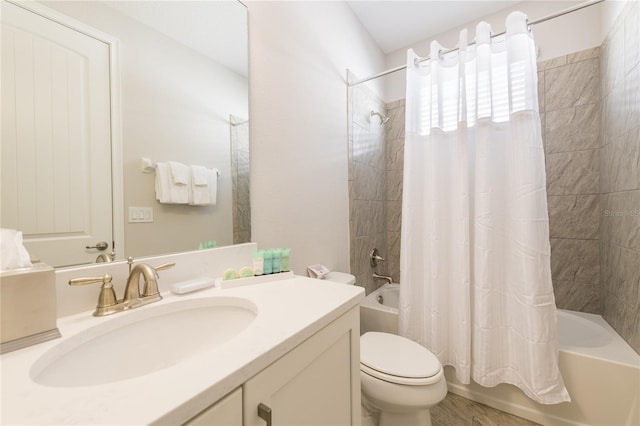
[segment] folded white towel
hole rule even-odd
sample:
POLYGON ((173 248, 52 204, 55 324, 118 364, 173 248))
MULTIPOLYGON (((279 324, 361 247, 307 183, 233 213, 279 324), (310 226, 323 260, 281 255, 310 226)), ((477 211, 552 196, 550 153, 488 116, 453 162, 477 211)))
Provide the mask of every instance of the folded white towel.
POLYGON ((219 172, 219 170, 214 168, 215 169, 209 169, 208 173, 209 181, 208 188, 209 186, 209 192, 210 204, 215 205, 217 201, 217 187, 219 172))
MULTIPOLYGON (((190 182, 190 169, 186 166, 182 165, 187 171, 187 184, 176 184, 173 177, 171 163, 165 163, 159 162, 156 166, 156 173, 155 184, 156 198, 160 203, 175 204, 186 204, 189 202, 190 182)), ((179 170, 175 173, 182 176, 183 172, 177 165, 176 170, 179 170)), ((179 180, 183 178, 180 176, 179 180)))
POLYGON ((194 165, 191 166, 192 180, 192 184, 200 186, 208 186, 208 169, 202 166, 194 165))
POLYGON ((195 165, 191 167, 191 172, 192 180, 190 190, 189 204, 194 205, 206 205, 210 204, 209 172, 207 168, 195 165))
POLYGON ((206 175, 207 185, 192 185, 190 204, 195 205, 215 205, 217 201, 217 184, 219 172, 217 169, 206 169, 205 167, 206 175))
POLYGON ((159 162, 156 166, 155 185, 156 199, 161 203, 171 203, 169 184, 171 177, 168 175, 170 174, 168 164, 159 162))
POLYGON ((172 183, 176 185, 188 185, 190 180, 190 171, 189 167, 183 164, 178 162, 170 161, 169 164, 171 171, 172 183))

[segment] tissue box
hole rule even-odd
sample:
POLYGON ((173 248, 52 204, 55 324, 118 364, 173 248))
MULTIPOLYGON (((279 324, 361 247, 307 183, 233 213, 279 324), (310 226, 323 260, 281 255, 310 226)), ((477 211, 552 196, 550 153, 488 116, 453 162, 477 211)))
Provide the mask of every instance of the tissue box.
POLYGON ((38 343, 60 337, 56 321, 57 313, 56 306, 55 273, 53 268, 43 263, 39 263, 30 268, 19 269, 0 272, 0 353, 5 353, 38 343))

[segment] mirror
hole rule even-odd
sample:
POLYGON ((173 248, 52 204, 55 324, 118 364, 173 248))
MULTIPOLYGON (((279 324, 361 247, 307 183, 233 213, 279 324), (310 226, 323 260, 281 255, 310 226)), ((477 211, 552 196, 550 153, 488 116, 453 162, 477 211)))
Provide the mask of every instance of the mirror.
MULTIPOLYGON (((41 4, 57 13, 117 39, 120 89, 118 107, 110 111, 119 115, 120 151, 111 161, 121 159, 122 176, 112 176, 111 182, 122 182, 122 194, 117 193, 118 185, 114 185, 114 223, 121 214, 124 241, 119 242, 115 232, 115 259, 163 254, 197 249, 213 241, 219 246, 250 241, 248 118, 247 8, 237 0, 221 1, 46 1, 41 4), (160 204, 156 198, 155 186, 156 172, 144 173, 141 164, 144 157, 155 163, 173 161, 189 165, 199 165, 220 171, 216 184, 216 205, 160 204), (141 208, 152 208, 152 213, 144 215, 144 221, 133 220, 141 208)), ((49 260, 46 254, 32 253, 27 243, 31 232, 21 228, 20 224, 6 223, 3 214, 2 226, 22 230, 30 255, 54 266, 66 266, 79 263, 72 261, 49 260)), ((92 197, 99 193, 104 202, 112 199, 110 192, 85 184, 92 197)), ((99 176, 90 166, 82 161, 71 168, 90 169, 89 180, 93 183, 99 176)), ((108 235, 109 248, 104 252, 78 247, 92 258, 112 250, 108 235)), ((116 129, 111 138, 116 142, 119 136, 116 129)), ((3 129, 3 155, 5 150, 5 133, 3 129)))

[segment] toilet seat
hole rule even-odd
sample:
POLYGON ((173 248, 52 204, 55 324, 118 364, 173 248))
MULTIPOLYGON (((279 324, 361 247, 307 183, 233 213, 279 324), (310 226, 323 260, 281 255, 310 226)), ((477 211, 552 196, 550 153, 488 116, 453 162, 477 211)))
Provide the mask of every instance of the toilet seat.
POLYGON ((434 354, 417 343, 398 335, 376 332, 368 332, 361 336, 360 340, 361 352, 361 371, 371 376, 393 383, 409 385, 425 385, 434 383, 442 378, 442 366, 434 354))

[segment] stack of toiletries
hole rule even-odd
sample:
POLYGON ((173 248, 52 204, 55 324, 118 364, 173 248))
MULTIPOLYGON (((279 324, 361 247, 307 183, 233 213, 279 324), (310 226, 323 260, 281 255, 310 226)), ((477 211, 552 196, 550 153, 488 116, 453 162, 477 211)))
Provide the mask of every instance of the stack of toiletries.
POLYGON ((289 270, 291 248, 274 248, 254 251, 253 256, 253 268, 244 267, 237 271, 233 269, 227 269, 223 274, 222 279, 223 281, 240 278, 273 274, 290 271, 289 270))
POLYGON ((200 242, 199 247, 200 250, 205 249, 216 248, 217 246, 217 244, 215 240, 211 240, 211 241, 204 242, 200 242))
POLYGON ((290 256, 291 248, 275 248, 273 249, 267 249, 254 251, 253 255, 254 271, 255 275, 265 275, 289 271, 290 256))

